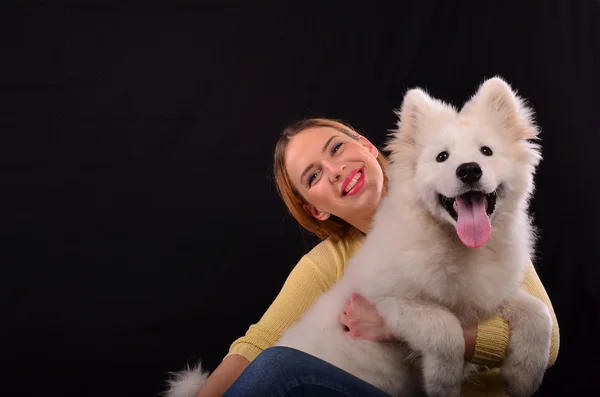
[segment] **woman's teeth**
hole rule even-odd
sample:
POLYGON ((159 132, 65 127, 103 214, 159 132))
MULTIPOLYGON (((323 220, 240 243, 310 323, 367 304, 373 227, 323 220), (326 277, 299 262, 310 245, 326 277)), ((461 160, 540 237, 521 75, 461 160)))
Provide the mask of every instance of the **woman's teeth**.
POLYGON ((362 172, 357 172, 356 174, 350 182, 349 182, 344 191, 344 193, 348 193, 356 184, 357 182, 360 178, 362 174, 362 172))

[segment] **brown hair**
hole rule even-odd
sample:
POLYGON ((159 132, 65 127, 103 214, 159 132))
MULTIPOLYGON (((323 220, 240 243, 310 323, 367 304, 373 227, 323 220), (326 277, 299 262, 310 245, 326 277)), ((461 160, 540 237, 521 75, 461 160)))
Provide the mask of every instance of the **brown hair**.
MULTIPOLYGON (((310 118, 297 121, 285 128, 275 147, 274 156, 274 176, 277 189, 289 212, 302 227, 322 240, 328 238, 336 240, 355 233, 360 233, 360 231, 339 217, 332 215, 326 220, 318 220, 309 214, 302 206, 307 203, 299 192, 293 187, 285 166, 285 150, 292 137, 307 129, 317 127, 329 127, 337 130, 353 139, 359 140, 359 134, 347 124, 335 120, 322 118, 310 118)), ((384 189, 387 185, 387 179, 386 175, 388 160, 383 154, 379 153, 377 160, 384 173, 384 189)))

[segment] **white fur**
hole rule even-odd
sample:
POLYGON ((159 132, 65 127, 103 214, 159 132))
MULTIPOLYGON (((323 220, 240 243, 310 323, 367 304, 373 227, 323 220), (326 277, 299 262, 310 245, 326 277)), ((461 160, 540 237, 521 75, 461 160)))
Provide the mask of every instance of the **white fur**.
POLYGON ((204 371, 200 362, 191 368, 188 366, 183 370, 177 373, 173 373, 171 378, 168 381, 169 388, 164 394, 169 397, 195 397, 208 377, 208 372, 204 371))
MULTIPOLYGON (((374 219, 373 225, 361 248, 349 262, 341 280, 317 300, 298 322, 285 332, 277 345, 293 347, 321 358, 375 385, 393 396, 459 396, 463 379, 474 367, 464 364, 464 329, 500 312, 510 324, 511 334, 507 358, 501 370, 509 395, 517 397, 532 395, 540 385, 546 368, 550 348, 551 318, 547 306, 525 292, 520 285, 528 259, 533 253, 534 236, 527 211, 529 198, 533 191, 533 175, 541 157, 537 146, 527 140, 537 137, 537 129, 531 118, 531 112, 502 79, 494 78, 485 82, 460 111, 429 96, 420 89, 410 90, 405 97, 399 115, 399 128, 390 137, 389 191, 374 219), (460 163, 472 161, 482 164, 481 188, 492 191, 501 184, 503 188, 491 218, 492 235, 485 245, 477 249, 467 248, 457 237, 454 220, 439 203, 438 192, 452 198, 465 190, 454 173, 460 163), (372 302, 386 322, 406 343, 391 344, 376 343, 346 336, 337 316, 355 291, 372 302), (437 153, 444 150, 449 152, 448 160, 441 163, 435 161, 437 153), (486 157, 480 152, 481 145, 490 146, 494 156, 486 157), (419 355, 409 354, 410 350, 417 350, 419 355)), ((176 386, 166 394, 170 397, 191 397, 195 394, 181 394, 176 386)), ((195 373, 187 379, 197 385, 200 373, 195 373)))

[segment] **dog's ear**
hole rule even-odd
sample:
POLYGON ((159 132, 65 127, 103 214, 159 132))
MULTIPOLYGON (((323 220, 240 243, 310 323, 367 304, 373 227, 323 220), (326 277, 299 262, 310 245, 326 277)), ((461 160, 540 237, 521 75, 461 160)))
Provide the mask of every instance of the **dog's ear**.
POLYGON ((485 121, 510 133, 515 140, 523 140, 536 138, 538 134, 538 130, 533 120, 533 112, 508 84, 501 77, 495 77, 485 81, 479 88, 477 92, 464 106, 460 113, 471 115, 477 117, 483 117, 485 121))
MULTIPOLYGON (((425 134, 433 132, 450 118, 456 116, 456 109, 450 105, 431 97, 422 89, 416 88, 408 91, 405 95, 400 109, 396 111, 398 118, 398 127, 396 131, 392 131, 394 134, 389 144, 393 145, 394 141, 400 140, 409 145, 416 145, 420 138, 425 134)), ((394 151, 394 147, 390 147, 391 150, 394 151)))

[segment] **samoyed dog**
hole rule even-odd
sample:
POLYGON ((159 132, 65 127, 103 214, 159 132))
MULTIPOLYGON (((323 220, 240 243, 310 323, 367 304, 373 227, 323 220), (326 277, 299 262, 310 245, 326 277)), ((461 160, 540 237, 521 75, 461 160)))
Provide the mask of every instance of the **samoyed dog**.
MULTIPOLYGON (((551 333, 551 318, 548 308, 522 288, 521 283, 528 260, 533 253, 534 235, 528 211, 528 202, 534 188, 533 178, 541 156, 536 139, 538 130, 532 119, 532 111, 502 78, 495 77, 484 82, 460 110, 430 96, 421 89, 408 90, 398 113, 398 128, 390 136, 387 147, 390 153, 389 187, 362 246, 350 261, 342 279, 318 299, 299 321, 283 334, 277 345, 296 348, 334 364, 394 396, 460 396, 462 382, 475 366, 464 362, 464 330, 499 312, 510 324, 511 335, 506 359, 500 369, 508 394, 515 397, 532 396, 542 382, 549 354, 551 333), (374 305, 389 327, 402 338, 403 343, 377 343, 348 336, 337 318, 352 293, 359 293, 374 305)), ((171 381, 168 397, 195 396, 205 376, 199 367, 179 374, 171 381)))

